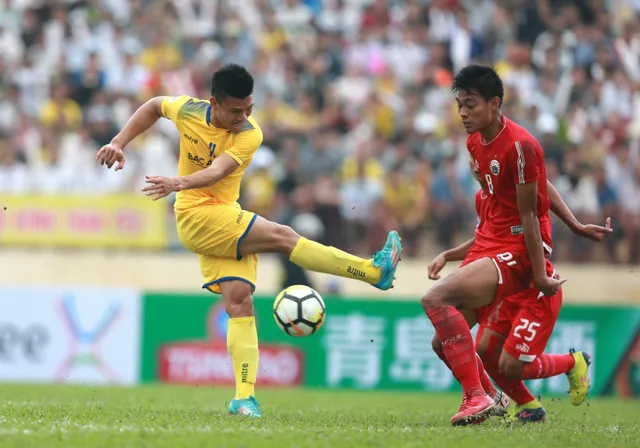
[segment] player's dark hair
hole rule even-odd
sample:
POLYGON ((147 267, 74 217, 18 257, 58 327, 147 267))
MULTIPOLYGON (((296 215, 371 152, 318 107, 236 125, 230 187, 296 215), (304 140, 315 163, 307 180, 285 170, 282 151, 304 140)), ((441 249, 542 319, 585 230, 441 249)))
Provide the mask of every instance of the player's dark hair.
POLYGON ((477 65, 469 65, 461 69, 455 77, 452 86, 452 90, 455 94, 460 91, 470 92, 474 89, 486 102, 496 97, 500 99, 500 105, 502 105, 504 94, 504 88, 501 78, 493 68, 487 66, 477 65))
POLYGON ((242 66, 235 64, 227 64, 214 73, 211 80, 211 96, 216 98, 218 101, 222 101, 228 97, 242 99, 246 98, 252 94, 254 85, 254 80, 250 73, 242 66))

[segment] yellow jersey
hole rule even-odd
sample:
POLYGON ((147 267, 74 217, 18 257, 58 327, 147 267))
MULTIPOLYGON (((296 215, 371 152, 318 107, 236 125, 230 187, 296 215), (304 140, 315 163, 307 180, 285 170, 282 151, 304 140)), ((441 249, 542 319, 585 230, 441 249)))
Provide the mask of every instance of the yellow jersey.
POLYGON ((189 175, 210 166, 215 158, 227 153, 239 164, 238 168, 230 175, 209 187, 181 191, 177 193, 176 208, 207 203, 235 204, 239 198, 241 182, 246 169, 263 139, 262 131, 254 119, 250 116, 237 133, 221 128, 215 127, 211 122, 211 107, 209 102, 188 96, 165 97, 162 103, 161 110, 164 117, 174 122, 180 134, 180 151, 178 169, 178 176, 189 175))

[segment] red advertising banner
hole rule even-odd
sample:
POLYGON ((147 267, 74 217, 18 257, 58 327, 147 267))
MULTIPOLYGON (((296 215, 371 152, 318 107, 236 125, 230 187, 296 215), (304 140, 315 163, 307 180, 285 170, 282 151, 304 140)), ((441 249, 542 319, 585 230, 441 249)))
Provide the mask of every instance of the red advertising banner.
MULTIPOLYGON (((159 350, 159 382, 195 385, 202 385, 233 386, 235 382, 232 362, 225 343, 221 341, 190 341, 165 344, 159 350)), ((302 353, 298 348, 281 345, 261 345, 260 350, 259 371, 257 384, 261 386, 291 387, 300 385, 302 379, 303 359, 302 353)))

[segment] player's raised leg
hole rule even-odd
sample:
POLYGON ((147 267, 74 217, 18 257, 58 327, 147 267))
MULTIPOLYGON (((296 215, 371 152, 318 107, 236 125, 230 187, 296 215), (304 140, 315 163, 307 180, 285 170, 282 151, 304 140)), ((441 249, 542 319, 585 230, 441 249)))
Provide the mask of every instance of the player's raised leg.
POLYGON ((481 383, 475 351, 475 345, 467 322, 458 309, 476 309, 489 305, 495 298, 499 279, 498 272, 492 260, 488 258, 482 258, 462 267, 426 292, 421 301, 422 306, 434 326, 443 347, 444 354, 454 375, 463 387, 463 401, 459 411, 450 421, 455 425, 462 425, 472 423, 487 416, 495 405, 493 399, 487 395, 481 383))
POLYGON ((370 259, 363 259, 333 247, 326 246, 300 236, 289 227, 269 221, 261 217, 257 217, 247 234, 238 243, 238 250, 240 255, 264 253, 279 253, 286 254, 290 260, 304 269, 359 280, 368 283, 381 290, 387 290, 393 287, 393 281, 402 251, 401 239, 395 231, 389 232, 385 246, 370 259))
POLYGON ((510 413, 510 419, 519 421, 523 423, 536 422, 541 422, 546 420, 546 412, 543 406, 533 395, 522 380, 508 377, 501 372, 499 366, 499 361, 506 337, 502 334, 498 332, 481 325, 478 331, 476 342, 476 350, 478 354, 483 360, 486 371, 505 394, 515 401, 515 406, 510 413))
POLYGON ((227 334, 227 347, 232 359, 236 383, 236 393, 228 408, 231 414, 253 417, 261 417, 260 407, 255 397, 255 386, 258 368, 259 354, 257 333, 253 307, 252 286, 243 280, 230 280, 218 283, 222 294, 229 320, 227 334))
POLYGON ((532 360, 522 361, 505 350, 502 352, 499 363, 501 371, 509 378, 526 380, 547 378, 566 373, 570 388, 569 393, 571 403, 575 406, 582 404, 587 397, 590 385, 588 374, 588 370, 591 363, 591 358, 589 354, 581 351, 577 352, 572 349, 568 354, 549 354, 543 353, 537 356, 532 360))

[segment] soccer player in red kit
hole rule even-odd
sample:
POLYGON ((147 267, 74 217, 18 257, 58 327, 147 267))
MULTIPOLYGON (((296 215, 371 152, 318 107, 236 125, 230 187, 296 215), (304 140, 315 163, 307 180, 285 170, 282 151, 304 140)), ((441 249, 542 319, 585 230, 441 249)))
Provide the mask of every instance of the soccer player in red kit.
MULTIPOLYGON (((479 363, 480 380, 484 390, 496 403, 490 415, 505 415, 510 404, 509 396, 515 401, 517 406, 511 414, 512 419, 525 423, 544 421, 547 413, 519 377, 521 372, 515 372, 516 378, 511 378, 500 371, 499 359, 505 345, 509 353, 515 350, 525 351, 524 356, 535 357, 543 353, 558 315, 562 302, 562 290, 548 300, 538 300, 539 293, 534 287, 526 291, 478 310, 462 310, 470 329, 478 322, 480 326, 476 338, 476 349, 484 364, 479 363), (512 333, 514 320, 524 319, 535 323, 540 315, 545 315, 545 323, 533 337, 525 336, 536 341, 531 347, 527 341, 521 341, 520 328, 512 333), (495 388, 487 374, 488 373, 505 394, 495 388)), ((549 182, 548 187, 550 194, 552 211, 572 229, 576 234, 599 242, 611 231, 609 218, 604 228, 597 225, 582 225, 568 208, 553 186, 549 182)), ((438 255, 428 266, 429 279, 438 280, 440 272, 449 261, 463 261, 462 266, 482 257, 482 250, 475 246, 475 237, 455 248, 447 250, 438 255)), ((475 206, 478 217, 477 231, 484 224, 489 203, 486 184, 482 181, 472 162, 472 172, 483 188, 476 193, 475 206)), ((439 339, 436 334, 432 341, 434 352, 448 365, 439 339)))
MULTIPOLYGON (((463 261, 461 267, 477 259, 482 257, 482 250, 475 246, 475 236, 459 246, 441 253, 428 265, 428 277, 433 280, 440 279, 439 273, 449 261, 463 261)), ((495 387, 487 375, 481 358, 476 358, 481 384, 486 394, 494 400, 495 405, 488 416, 501 416, 505 415, 510 405, 509 397, 505 395, 495 387)), ((487 201, 488 195, 485 191, 486 187, 483 182, 479 181, 482 187, 475 195, 475 207, 477 215, 477 221, 476 232, 480 229, 486 220, 487 201)), ((465 310, 461 311, 469 327, 472 328, 478 322, 484 322, 484 318, 490 315, 482 309, 479 310, 465 310)), ((443 351, 441 341, 436 333, 432 341, 433 350, 450 369, 452 369, 443 351)), ((480 341, 477 336, 476 341, 480 341)), ((499 382, 495 382, 500 386, 499 382)))
MULTIPOLYGON (((434 326, 443 347, 443 352, 454 375, 463 387, 463 401, 459 411, 450 421, 455 425, 467 424, 490 416, 495 403, 482 386, 479 372, 481 364, 477 359, 470 329, 459 309, 480 309, 507 299, 533 287, 544 296, 551 297, 557 294, 565 280, 557 278, 546 260, 552 249, 549 201, 543 151, 536 139, 523 128, 502 115, 500 108, 504 94, 502 80, 492 68, 470 64, 455 76, 452 89, 455 93, 460 117, 468 135, 467 147, 474 160, 476 170, 486 183, 489 199, 485 224, 477 231, 475 244, 482 256, 457 270, 426 292, 421 301, 423 308, 434 326)), ((583 401, 588 389, 588 356, 584 354, 549 355, 543 354, 532 359, 521 356, 524 350, 511 349, 505 344, 499 363, 500 371, 512 378, 526 379, 547 377, 576 370, 570 376, 572 402, 583 401)), ((536 321, 518 321, 514 330, 525 341, 531 342, 544 324, 545 328, 554 324, 541 317, 536 321)))

